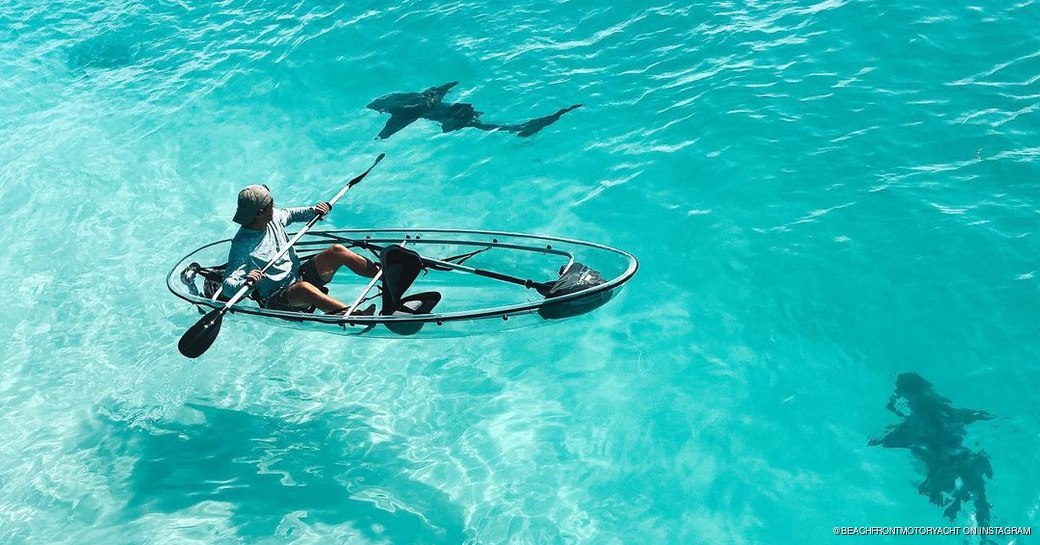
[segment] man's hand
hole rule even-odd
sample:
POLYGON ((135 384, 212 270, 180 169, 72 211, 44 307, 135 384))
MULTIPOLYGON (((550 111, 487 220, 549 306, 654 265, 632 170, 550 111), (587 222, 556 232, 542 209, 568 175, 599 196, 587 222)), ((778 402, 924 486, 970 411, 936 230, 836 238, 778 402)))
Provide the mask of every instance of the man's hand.
POLYGON ((260 269, 254 269, 247 274, 247 280, 250 284, 255 285, 261 280, 262 276, 260 269))
POLYGON ((313 207, 317 215, 321 216, 325 216, 330 212, 332 207, 330 203, 326 202, 320 202, 313 207))

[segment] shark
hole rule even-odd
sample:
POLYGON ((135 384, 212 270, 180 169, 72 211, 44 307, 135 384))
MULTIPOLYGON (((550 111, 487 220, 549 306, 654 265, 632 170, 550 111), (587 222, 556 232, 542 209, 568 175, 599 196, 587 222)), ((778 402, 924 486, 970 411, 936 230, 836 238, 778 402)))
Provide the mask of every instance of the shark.
POLYGON ((563 115, 583 105, 577 104, 561 109, 550 115, 515 124, 499 124, 483 122, 480 118, 483 112, 477 111, 473 105, 465 103, 445 103, 444 99, 448 92, 460 82, 454 81, 442 85, 429 88, 421 92, 391 93, 374 100, 366 107, 381 113, 389 113, 390 117, 375 139, 386 139, 419 119, 424 119, 440 123, 443 132, 447 133, 469 127, 487 131, 505 131, 516 134, 520 137, 530 137, 560 119, 563 115))
POLYGON ((887 409, 901 418, 900 422, 889 426, 882 437, 870 439, 867 445, 909 450, 912 456, 924 464, 926 475, 918 487, 919 493, 927 497, 932 504, 944 508, 944 516, 953 521, 963 505, 970 501, 974 504, 977 527, 989 527, 991 520, 991 507, 986 494, 986 479, 992 479, 993 472, 989 457, 984 450, 974 451, 963 445, 967 424, 992 419, 991 415, 983 411, 953 407, 950 400, 938 394, 929 382, 915 373, 902 373, 896 379, 895 390, 888 402, 887 409))

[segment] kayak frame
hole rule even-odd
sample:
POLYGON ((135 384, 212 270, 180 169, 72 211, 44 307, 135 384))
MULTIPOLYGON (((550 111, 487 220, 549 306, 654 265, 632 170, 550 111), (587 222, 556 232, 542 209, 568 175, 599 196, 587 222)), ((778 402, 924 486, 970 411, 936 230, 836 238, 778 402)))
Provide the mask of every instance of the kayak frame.
MULTIPOLYGON (((590 248, 614 254, 627 260, 627 267, 623 272, 601 284, 568 294, 536 301, 463 311, 398 316, 382 315, 330 315, 268 309, 256 306, 235 304, 229 308, 229 312, 247 314, 294 322, 308 322, 344 326, 374 326, 388 324, 437 324, 493 318, 507 319, 512 316, 535 312, 544 307, 578 300, 618 288, 630 279, 638 269, 638 261, 635 256, 625 251, 601 244, 566 238, 501 231, 453 229, 409 228, 355 228, 311 231, 306 235, 320 239, 300 240, 296 245, 298 250, 339 243, 352 248, 364 248, 366 244, 378 245, 416 242, 415 249, 421 248, 425 244, 436 244, 507 249, 555 255, 567 258, 567 268, 575 263, 575 256, 570 252, 553 248, 553 243, 590 248), (541 246, 498 241, 498 237, 523 239, 545 243, 541 246), (464 235, 488 237, 488 240, 470 240, 453 238, 438 238, 442 235, 464 235), (373 238, 372 234, 386 234, 391 236, 373 238), (437 238, 426 238, 434 234, 437 238)), ((223 239, 198 248, 179 260, 167 276, 167 287, 176 296, 196 306, 202 312, 223 307, 225 303, 217 299, 188 293, 177 289, 176 284, 184 285, 180 275, 192 262, 194 256, 213 246, 229 243, 232 239, 223 239)), ((473 274, 468 267, 460 266, 459 272, 473 274)), ((506 282, 489 277, 490 281, 506 282)))

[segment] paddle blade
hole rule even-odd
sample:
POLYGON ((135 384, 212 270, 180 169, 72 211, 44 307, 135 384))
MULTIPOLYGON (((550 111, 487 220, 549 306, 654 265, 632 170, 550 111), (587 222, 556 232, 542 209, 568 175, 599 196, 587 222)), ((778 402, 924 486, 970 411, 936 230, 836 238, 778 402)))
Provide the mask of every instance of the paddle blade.
POLYGON ((203 317, 182 336, 178 344, 179 352, 187 358, 197 358, 210 348, 219 333, 224 313, 222 308, 210 312, 203 317))
POLYGON ((347 188, 352 187, 357 184, 369 174, 374 167, 380 163, 383 159, 385 157, 385 153, 380 153, 380 154, 369 168, 369 169, 364 172, 348 182, 347 188))

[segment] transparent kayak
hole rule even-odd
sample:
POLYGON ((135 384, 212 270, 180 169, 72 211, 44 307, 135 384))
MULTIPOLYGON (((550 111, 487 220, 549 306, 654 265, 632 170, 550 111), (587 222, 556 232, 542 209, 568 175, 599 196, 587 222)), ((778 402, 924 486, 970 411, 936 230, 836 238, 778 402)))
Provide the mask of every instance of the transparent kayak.
MULTIPOLYGON (((268 319, 279 325, 338 334, 383 337, 456 337, 511 329, 559 320, 591 312, 607 303, 636 272, 639 261, 630 253, 600 244, 548 236, 489 231, 391 228, 387 229, 350 229, 307 232, 294 247, 303 262, 333 244, 341 244, 382 264, 387 274, 375 282, 342 268, 327 286, 331 296, 362 309, 376 303, 378 310, 372 315, 326 315, 322 313, 264 308, 253 299, 244 299, 231 307, 229 312, 268 319), (413 275, 389 274, 411 266, 413 275)), ((180 260, 169 273, 166 284, 173 294, 196 306, 201 313, 224 307, 219 282, 231 242, 229 238, 200 247, 180 260)))

